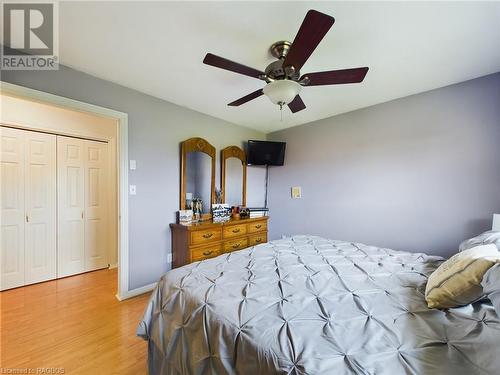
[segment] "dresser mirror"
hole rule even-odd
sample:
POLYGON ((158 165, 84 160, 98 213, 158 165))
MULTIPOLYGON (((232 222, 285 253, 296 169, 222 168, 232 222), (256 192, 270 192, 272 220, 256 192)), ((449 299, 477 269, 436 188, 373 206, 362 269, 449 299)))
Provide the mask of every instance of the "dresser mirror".
POLYGON ((181 174, 180 207, 181 210, 192 209, 196 212, 198 209, 202 218, 210 218, 211 204, 215 202, 215 149, 209 142, 202 138, 191 138, 181 143, 181 174))
POLYGON ((236 146, 230 146, 222 150, 221 155, 221 179, 222 201, 232 206, 246 206, 246 155, 242 149, 236 146))

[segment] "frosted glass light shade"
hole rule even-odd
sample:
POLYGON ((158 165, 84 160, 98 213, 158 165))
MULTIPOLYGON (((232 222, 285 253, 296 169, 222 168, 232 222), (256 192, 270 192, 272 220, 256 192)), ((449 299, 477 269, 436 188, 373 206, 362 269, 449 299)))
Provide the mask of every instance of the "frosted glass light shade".
POLYGON ((300 93, 301 89, 301 85, 294 81, 290 80, 278 80, 267 84, 263 89, 264 94, 270 99, 272 103, 277 104, 288 104, 300 93))

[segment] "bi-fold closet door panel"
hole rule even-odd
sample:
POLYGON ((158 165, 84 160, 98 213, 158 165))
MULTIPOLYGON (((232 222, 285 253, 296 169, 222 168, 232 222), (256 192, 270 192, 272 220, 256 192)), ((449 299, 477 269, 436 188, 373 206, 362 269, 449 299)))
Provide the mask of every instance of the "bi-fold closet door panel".
POLYGON ((25 236, 25 284, 29 284, 48 280, 56 278, 56 139, 55 135, 26 131, 25 136, 25 204, 26 215, 25 236))
POLYGON ((62 277, 93 270, 107 267, 108 232, 107 227, 108 220, 107 209, 108 185, 107 160, 107 143, 57 136, 58 156, 58 277, 62 277))
POLYGON ((83 272, 85 271, 85 263, 84 240, 85 235, 84 224, 84 185, 85 162, 84 155, 84 141, 80 139, 57 136, 58 202, 58 244, 57 277, 63 277, 83 272))
POLYGON ((85 141, 84 147, 85 153, 85 197, 84 201, 85 207, 84 213, 85 225, 85 271, 88 271, 107 267, 108 263, 107 259, 108 247, 108 202, 109 198, 108 189, 108 181, 109 175, 108 171, 107 143, 91 141, 85 141))
POLYGON ((52 135, 2 127, 0 128, 1 136, 0 165, 1 195, 1 290, 56 278, 56 137, 52 135))
POLYGON ((24 133, 16 130, 2 127, 0 130, 1 134, 0 169, 1 191, 1 278, 0 290, 2 290, 19 286, 24 285, 25 275, 24 263, 25 253, 25 210, 24 187, 24 133))

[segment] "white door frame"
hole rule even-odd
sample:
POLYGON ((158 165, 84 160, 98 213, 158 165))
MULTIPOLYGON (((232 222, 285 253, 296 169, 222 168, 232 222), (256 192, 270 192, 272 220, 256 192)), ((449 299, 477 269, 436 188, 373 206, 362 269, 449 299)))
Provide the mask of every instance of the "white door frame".
MULTIPOLYGON (((117 153, 116 158, 118 166, 118 190, 119 194, 118 211, 118 288, 116 296, 120 301, 148 291, 145 287, 130 291, 129 286, 129 248, 128 225, 128 114, 126 113, 48 93, 9 83, 0 80, 0 92, 35 101, 43 102, 74 110, 111 118, 117 121, 118 127, 118 137, 116 151, 117 153)), ((147 289, 151 290, 152 286, 147 285, 147 289)))

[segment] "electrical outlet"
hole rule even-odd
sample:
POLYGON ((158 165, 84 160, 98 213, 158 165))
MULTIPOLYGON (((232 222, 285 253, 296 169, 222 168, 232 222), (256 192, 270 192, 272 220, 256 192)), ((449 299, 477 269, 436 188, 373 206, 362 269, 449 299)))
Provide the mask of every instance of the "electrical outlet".
POLYGON ((292 187, 291 190, 291 195, 292 199, 297 199, 301 198, 301 188, 300 186, 298 187, 292 187))
POLYGON ((136 195, 136 185, 130 185, 129 187, 129 191, 130 195, 136 195))
POLYGON ((130 160, 130 170, 136 170, 137 165, 136 164, 136 160, 130 160))

